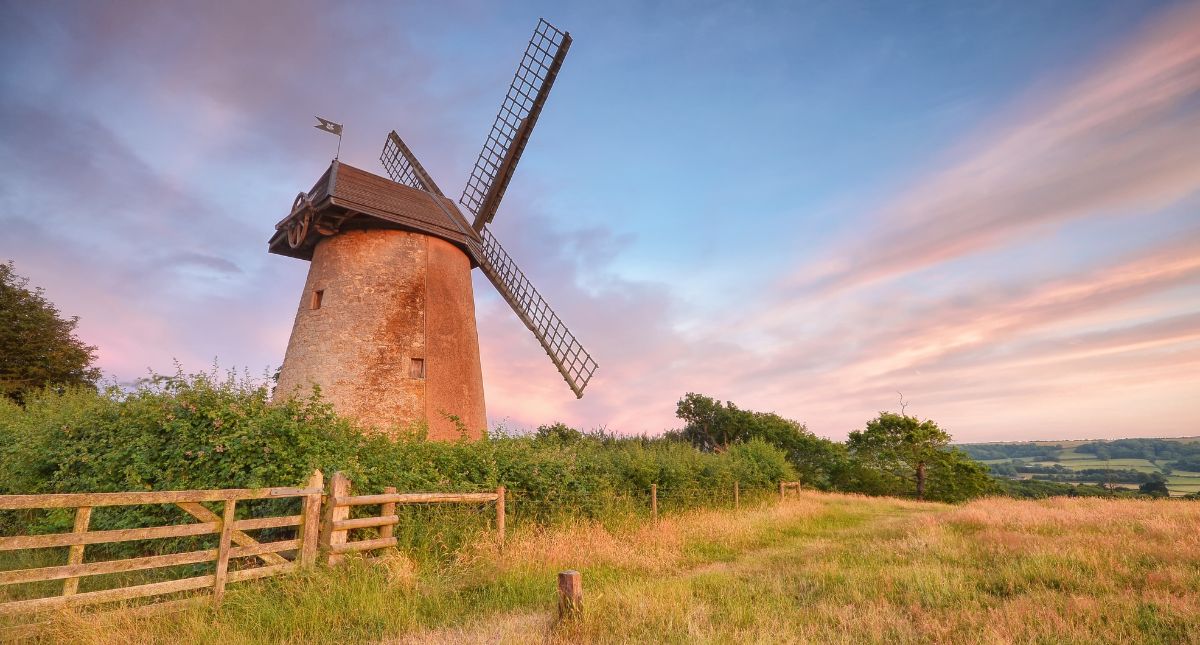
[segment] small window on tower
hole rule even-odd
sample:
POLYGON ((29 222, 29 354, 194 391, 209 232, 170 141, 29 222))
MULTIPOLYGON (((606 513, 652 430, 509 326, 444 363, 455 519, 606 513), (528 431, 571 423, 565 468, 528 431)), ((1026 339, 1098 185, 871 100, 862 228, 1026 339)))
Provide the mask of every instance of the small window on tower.
POLYGON ((410 358, 410 378, 419 379, 425 379, 425 364, 423 358, 410 358))
POLYGON ((311 309, 315 310, 320 309, 322 305, 323 296, 324 290, 314 290, 312 294, 311 303, 311 309))

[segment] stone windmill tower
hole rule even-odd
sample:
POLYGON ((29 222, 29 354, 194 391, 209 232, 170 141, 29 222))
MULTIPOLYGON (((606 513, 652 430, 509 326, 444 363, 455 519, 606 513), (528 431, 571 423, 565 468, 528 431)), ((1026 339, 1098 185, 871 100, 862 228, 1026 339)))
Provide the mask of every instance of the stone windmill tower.
POLYGON ((425 420, 433 439, 477 438, 487 424, 470 272, 478 267, 533 333, 577 397, 581 396, 597 365, 488 230, 572 41, 570 35, 540 20, 458 203, 448 200, 396 132, 389 133, 380 159, 391 180, 334 160, 310 191, 298 195, 288 216, 277 224, 268 251, 311 261, 276 390, 276 398, 308 393, 315 383, 338 412, 383 429, 425 420))

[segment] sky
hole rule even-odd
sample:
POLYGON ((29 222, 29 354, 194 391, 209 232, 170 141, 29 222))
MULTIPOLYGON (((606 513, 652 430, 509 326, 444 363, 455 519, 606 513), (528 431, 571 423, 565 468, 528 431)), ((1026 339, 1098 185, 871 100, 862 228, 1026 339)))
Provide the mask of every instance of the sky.
POLYGON ((117 383, 158 372, 236 367, 269 374, 281 363, 308 263, 265 252, 273 226, 329 165, 337 139, 312 128, 315 114, 345 124, 342 161, 383 175, 377 158, 387 132, 396 128, 448 195, 459 194, 539 16, 572 33, 574 43, 495 220, 492 231, 601 366, 577 401, 537 343, 478 270, 474 282, 489 421, 515 431, 559 420, 586 429, 655 434, 679 426, 674 403, 690 391, 796 419, 817 434, 839 440, 885 409, 933 419, 962 441, 1200 435, 1200 3, 1073 0, 1014 2, 613 2, 600 3, 0 2, 0 261, 10 260, 66 314, 80 316, 78 335, 99 348, 99 366, 117 383))

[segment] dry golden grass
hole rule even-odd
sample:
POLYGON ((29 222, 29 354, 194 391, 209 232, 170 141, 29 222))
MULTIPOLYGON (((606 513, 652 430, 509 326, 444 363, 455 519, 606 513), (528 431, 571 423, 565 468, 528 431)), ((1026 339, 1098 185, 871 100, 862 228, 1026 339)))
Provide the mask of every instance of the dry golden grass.
POLYGON ((699 510, 668 517, 656 524, 646 523, 631 530, 614 533, 598 522, 585 523, 569 528, 537 528, 520 533, 506 545, 502 552, 489 542, 480 542, 464 552, 464 559, 478 558, 490 561, 498 572, 595 567, 612 567, 650 573, 663 573, 693 564, 695 556, 688 546, 699 542, 714 548, 745 550, 762 541, 764 534, 774 528, 810 519, 824 510, 824 505, 812 499, 798 499, 782 505, 768 505, 745 513, 699 510))
MULTIPOLYGON (((550 628, 550 613, 515 612, 481 619, 470 625, 420 631, 396 642, 845 642, 1127 643, 1200 642, 1200 505, 1165 501, 1050 500, 1040 503, 991 498, 957 508, 809 493, 795 503, 818 521, 792 522, 777 516, 779 533, 722 564, 680 569, 678 557, 646 570, 671 575, 639 576, 589 589, 587 614, 582 622, 550 628), (825 512, 811 515, 813 504, 825 512)), ((643 538, 653 546, 663 542, 652 534, 643 538)))
POLYGON ((321 642, 456 643, 696 642, 945 643, 1200 643, 1200 504, 1176 501, 1123 501, 1064 499, 1040 502, 988 499, 957 507, 880 498, 804 493, 794 500, 742 512, 702 511, 668 517, 658 525, 613 532, 597 524, 517 532, 503 551, 485 539, 441 564, 418 563, 397 554, 376 565, 357 564, 234 589, 221 612, 194 611, 144 620, 119 613, 97 618, 63 615, 48 638, 79 642, 162 643, 321 642), (568 567, 584 572, 585 614, 582 620, 554 625, 554 574, 568 567))

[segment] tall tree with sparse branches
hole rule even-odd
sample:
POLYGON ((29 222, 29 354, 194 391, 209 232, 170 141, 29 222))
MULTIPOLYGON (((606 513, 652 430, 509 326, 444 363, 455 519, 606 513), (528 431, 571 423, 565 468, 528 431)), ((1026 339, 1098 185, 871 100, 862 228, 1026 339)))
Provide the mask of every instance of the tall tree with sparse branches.
POLYGON ((0 395, 22 404, 29 393, 48 386, 95 386, 101 375, 100 370, 92 365, 96 357, 96 347, 85 344, 75 334, 78 317, 64 318, 55 306, 46 299, 41 288, 30 289, 26 278, 16 274, 13 263, 0 263, 0 395))

